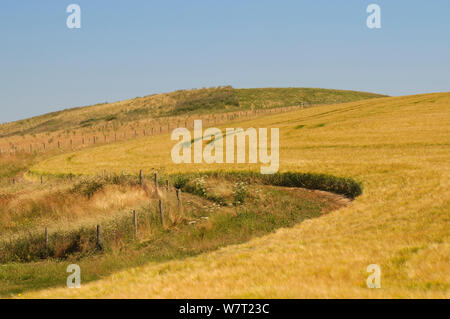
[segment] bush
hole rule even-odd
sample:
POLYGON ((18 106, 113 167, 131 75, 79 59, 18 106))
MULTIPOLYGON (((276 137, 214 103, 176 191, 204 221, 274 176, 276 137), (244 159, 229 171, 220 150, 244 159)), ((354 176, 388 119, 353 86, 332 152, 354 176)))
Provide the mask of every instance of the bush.
POLYGON ((181 189, 185 187, 189 180, 190 179, 186 176, 179 175, 175 176, 172 182, 173 186, 178 189, 181 189))
POLYGON ((239 205, 244 203, 245 200, 248 195, 247 184, 244 182, 236 182, 233 188, 233 193, 234 201, 235 205, 239 205))
POLYGON ((81 194, 89 198, 87 199, 90 199, 96 192, 102 190, 105 185, 104 181, 98 180, 100 179, 97 179, 93 180, 84 180, 74 185, 74 186, 71 191, 72 193, 76 193, 81 194))
POLYGON ((107 176, 98 177, 92 178, 87 178, 81 181, 74 185, 70 192, 73 193, 77 193, 90 198, 97 192, 103 189, 107 185, 121 185, 134 186, 138 185, 138 176, 113 175, 109 175, 107 176))

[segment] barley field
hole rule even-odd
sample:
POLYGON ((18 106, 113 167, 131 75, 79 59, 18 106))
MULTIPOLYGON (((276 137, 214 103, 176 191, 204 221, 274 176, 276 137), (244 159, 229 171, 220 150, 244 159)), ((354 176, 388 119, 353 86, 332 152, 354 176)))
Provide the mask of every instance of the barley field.
MULTIPOLYGON (((278 114, 270 114, 248 120, 225 123, 217 127, 275 127, 280 129, 280 171, 311 172, 351 178, 362 184, 363 194, 347 205, 317 218, 306 220, 290 228, 282 228, 244 243, 227 246, 195 256, 161 262, 152 262, 120 271, 83 285, 80 289, 52 288, 22 294, 26 298, 421 298, 449 298, 450 270, 450 92, 399 97, 384 97, 347 103, 325 105, 278 114), (367 267, 371 264, 378 264, 381 269, 381 289, 367 289, 367 267)), ((169 153, 174 143, 166 134, 115 143, 43 159, 30 167, 25 177, 31 183, 41 175, 50 176, 97 174, 101 172, 137 174, 142 169, 146 175, 156 171, 164 173, 197 172, 207 170, 259 170, 259 164, 173 164, 169 153)))

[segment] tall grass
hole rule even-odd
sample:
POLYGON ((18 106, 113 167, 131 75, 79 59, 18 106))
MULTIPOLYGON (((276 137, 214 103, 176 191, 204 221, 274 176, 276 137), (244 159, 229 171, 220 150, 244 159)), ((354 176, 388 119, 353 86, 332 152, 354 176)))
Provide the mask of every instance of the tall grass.
MULTIPOLYGON (((15 262, 30 262, 45 258, 65 259, 73 255, 83 257, 124 246, 135 240, 135 231, 131 214, 122 214, 108 220, 99 222, 101 226, 101 236, 102 248, 98 247, 96 239, 96 228, 94 223, 73 229, 53 231, 49 236, 49 247, 45 246, 44 232, 35 231, 14 239, 0 241, 0 263, 15 262)), ((212 191, 206 188, 206 179, 213 179, 215 184, 219 180, 230 182, 232 200, 230 204, 237 205, 245 205, 250 194, 245 182, 255 185, 266 185, 296 187, 307 185, 311 188, 315 186, 337 190, 341 190, 342 185, 356 183, 351 180, 339 179, 340 183, 335 181, 334 176, 320 176, 291 173, 277 174, 271 177, 251 172, 208 172, 195 174, 178 174, 167 176, 173 183, 184 191, 202 197, 219 205, 212 209, 218 209, 222 206, 227 206, 227 196, 217 194, 217 187, 213 187, 212 191), (184 180, 182 185, 176 181, 184 180)), ((161 225, 158 208, 155 201, 150 201, 147 207, 138 211, 138 232, 143 236, 148 236, 156 232, 161 234, 164 229, 179 227, 187 221, 186 217, 178 205, 173 192, 159 192, 159 197, 164 199, 165 224, 161 225)), ((83 179, 75 183, 69 191, 83 196, 88 200, 96 193, 109 184, 133 187, 138 183, 136 176, 122 176, 113 175, 107 176, 83 179)), ((233 225, 237 222, 253 223, 257 229, 260 222, 267 223, 278 213, 268 211, 266 222, 250 220, 258 217, 249 210, 256 209, 251 205, 240 207, 245 211, 237 215, 245 219, 236 221, 232 215, 222 213, 221 217, 216 217, 218 222, 217 227, 213 233, 205 232, 202 236, 211 236, 215 237, 226 236, 219 230, 224 227, 223 222, 233 225)), ((266 229, 272 230, 280 224, 284 225, 284 220, 271 221, 272 226, 266 229)), ((200 236, 197 229, 194 233, 186 236, 200 236)), ((275 197, 280 197, 285 194, 272 193, 275 197)), ((160 176, 161 185, 165 177, 160 176)), ((198 213, 190 212, 191 217, 198 213)), ((289 198, 290 202, 296 198, 289 198)), ((279 218, 284 218, 282 213, 279 218)), ((172 236, 177 236, 175 231, 172 236)))
POLYGON ((10 178, 22 172, 24 172, 34 163, 36 156, 32 154, 19 154, 12 157, 0 157, 0 179, 5 178, 10 178))

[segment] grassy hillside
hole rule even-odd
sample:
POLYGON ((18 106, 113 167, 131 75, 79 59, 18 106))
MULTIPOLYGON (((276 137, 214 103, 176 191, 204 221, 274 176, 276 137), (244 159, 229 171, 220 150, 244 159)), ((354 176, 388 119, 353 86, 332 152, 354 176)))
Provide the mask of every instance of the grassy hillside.
POLYGON ((229 111, 256 108, 255 109, 299 105, 304 102, 304 105, 347 102, 383 96, 377 94, 361 92, 337 90, 300 88, 242 89, 234 89, 230 87, 219 87, 215 88, 192 90, 182 90, 164 94, 156 94, 113 103, 106 103, 69 109, 51 113, 23 120, 0 125, 0 138, 16 135, 28 135, 46 132, 65 131, 108 124, 116 126, 135 121, 144 119, 178 115, 229 111))
MULTIPOLYGON (((225 247, 213 252, 190 258, 150 264, 124 271, 90 284, 83 285, 81 289, 51 289, 29 294, 25 297, 80 297, 169 298, 242 297, 259 298, 282 297, 292 298, 337 297, 430 297, 449 298, 450 270, 447 263, 450 257, 450 130, 450 93, 443 93, 359 101, 350 103, 322 106, 262 117, 246 122, 230 123, 222 127, 280 127, 280 170, 323 173, 354 178, 363 184, 365 192, 350 205, 315 219, 308 220, 292 228, 286 228, 243 244, 225 247), (370 263, 380 265, 382 274, 381 289, 366 289, 367 267, 370 263)), ((105 169, 111 172, 126 171, 136 173, 142 168, 146 173, 156 169, 162 172, 189 172, 199 170, 228 170, 259 169, 259 165, 204 165, 172 164, 170 150, 174 143, 167 134, 133 141, 108 145, 71 154, 64 154, 42 161, 30 170, 36 174, 95 174, 105 169)), ((244 92, 249 95, 258 93, 250 91, 244 92)))

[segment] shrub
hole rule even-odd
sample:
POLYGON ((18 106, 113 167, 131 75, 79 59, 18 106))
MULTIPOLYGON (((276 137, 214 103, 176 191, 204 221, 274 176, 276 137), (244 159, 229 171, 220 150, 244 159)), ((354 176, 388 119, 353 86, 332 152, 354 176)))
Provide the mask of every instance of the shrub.
POLYGON ((185 187, 189 180, 190 179, 186 176, 179 175, 175 176, 172 182, 173 186, 178 189, 181 189, 185 187))
POLYGON ((234 186, 233 185, 233 190, 234 204, 237 205, 243 204, 248 194, 247 184, 244 182, 236 182, 234 186))
POLYGON ((97 191, 101 190, 105 186, 104 182, 98 179, 94 179, 96 180, 84 180, 74 185, 71 191, 72 193, 76 193, 81 194, 89 198, 91 198, 97 191))

